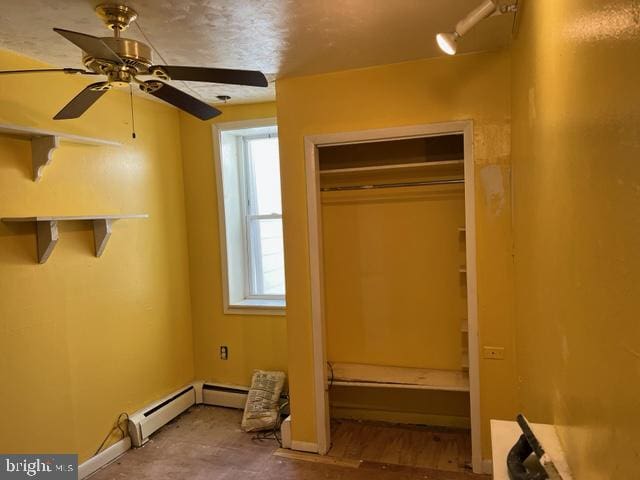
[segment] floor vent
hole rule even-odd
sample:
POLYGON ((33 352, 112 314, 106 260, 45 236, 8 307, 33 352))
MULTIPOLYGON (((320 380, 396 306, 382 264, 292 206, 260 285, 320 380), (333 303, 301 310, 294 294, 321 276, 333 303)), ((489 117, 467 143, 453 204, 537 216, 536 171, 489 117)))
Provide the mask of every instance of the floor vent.
POLYGON ((133 447, 139 447, 148 441, 149 436, 161 427, 196 403, 196 390, 193 385, 174 393, 147 407, 131 415, 129 419, 129 431, 133 447))

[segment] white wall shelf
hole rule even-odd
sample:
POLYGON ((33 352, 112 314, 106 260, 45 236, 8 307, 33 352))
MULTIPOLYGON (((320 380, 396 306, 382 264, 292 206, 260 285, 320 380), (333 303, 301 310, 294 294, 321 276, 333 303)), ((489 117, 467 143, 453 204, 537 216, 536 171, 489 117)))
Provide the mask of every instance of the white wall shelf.
POLYGON ((118 147, 122 145, 117 142, 91 137, 86 137, 77 135, 39 129, 30 127, 7 124, 0 124, 0 134, 10 136, 21 137, 31 141, 32 154, 33 178, 35 182, 41 179, 44 167, 48 165, 52 160, 54 150, 59 147, 60 142, 65 142, 98 146, 109 146, 118 147))
POLYGON ((418 162, 413 163, 395 164, 380 165, 376 166, 358 167, 331 169, 320 170, 320 175, 338 174, 361 173, 377 172, 395 170, 422 169, 430 167, 464 165, 464 160, 448 160, 446 161, 418 162))
POLYGON ((51 254, 58 241, 58 221, 91 221, 94 233, 95 252, 96 258, 101 256, 111 235, 113 222, 120 219, 148 218, 148 214, 130 214, 128 215, 101 215, 79 216, 45 216, 23 217, 5 217, 1 220, 6 223, 21 222, 21 223, 30 222, 36 225, 37 246, 38 262, 41 264, 45 263, 51 254))
POLYGON ((469 392, 469 386, 468 373, 454 370, 445 370, 372 365, 349 363, 331 363, 328 373, 329 383, 336 386, 410 389, 419 390, 433 390, 469 392))

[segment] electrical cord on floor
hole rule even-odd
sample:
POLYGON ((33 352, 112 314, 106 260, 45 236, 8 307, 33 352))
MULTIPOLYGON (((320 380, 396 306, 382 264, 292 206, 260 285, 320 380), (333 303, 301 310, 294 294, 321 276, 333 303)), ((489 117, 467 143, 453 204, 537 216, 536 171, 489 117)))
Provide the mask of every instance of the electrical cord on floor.
POLYGON ((122 421, 121 419, 124 417, 124 421, 128 423, 129 417, 126 412, 122 412, 118 417, 115 425, 109 432, 99 447, 94 454, 94 456, 102 451, 106 443, 116 429, 120 430, 122 435, 121 439, 125 439, 124 438, 129 435, 121 425, 122 421))
POLYGON ((327 362, 328 368, 329 366, 330 374, 328 389, 329 391, 331 390, 333 386, 334 376, 334 371, 333 366, 331 362, 327 362))
POLYGON ((279 446, 282 447, 282 440, 280 434, 280 430, 282 423, 283 410, 289 405, 289 398, 287 394, 285 394, 286 401, 278 407, 278 413, 275 425, 271 430, 261 431, 256 433, 252 438, 253 441, 271 440, 274 439, 278 442, 279 446))
MULTIPOLYGON (((334 370, 333 365, 331 362, 327 361, 327 365, 329 368, 330 374, 328 386, 327 391, 331 392, 333 386, 334 378, 334 370)), ((330 451, 333 445, 333 439, 331 439, 329 447, 330 451)))

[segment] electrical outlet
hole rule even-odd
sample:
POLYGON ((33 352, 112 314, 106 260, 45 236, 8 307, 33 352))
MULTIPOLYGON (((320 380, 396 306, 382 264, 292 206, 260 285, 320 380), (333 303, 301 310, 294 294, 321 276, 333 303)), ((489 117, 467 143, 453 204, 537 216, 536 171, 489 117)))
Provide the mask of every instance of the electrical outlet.
POLYGON ((485 359, 504 360, 505 352, 504 347, 499 347, 483 346, 483 355, 485 359))
POLYGON ((228 347, 226 346, 220 346, 220 359, 223 360, 228 360, 228 347))

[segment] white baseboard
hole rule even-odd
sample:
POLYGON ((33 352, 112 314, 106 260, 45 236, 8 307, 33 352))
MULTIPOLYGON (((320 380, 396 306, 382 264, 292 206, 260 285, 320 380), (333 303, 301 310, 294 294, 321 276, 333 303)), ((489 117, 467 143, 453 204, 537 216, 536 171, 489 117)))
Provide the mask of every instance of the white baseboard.
POLYGON ((78 478, 83 479, 89 476, 101 468, 107 465, 115 460, 131 448, 131 441, 129 437, 125 437, 125 438, 114 444, 109 447, 108 448, 79 465, 78 470, 78 478))
POLYGON ((493 472, 492 460, 490 459, 483 459, 482 462, 482 473, 491 475, 493 472))
POLYGON ((281 436, 282 448, 291 449, 292 444, 291 431, 291 416, 289 415, 282 423, 280 428, 281 436))
POLYGON ((319 448, 317 443, 292 440, 291 445, 291 449, 293 450, 312 453, 319 453, 319 448))
POLYGON ((192 383, 147 406, 140 410, 129 415, 128 430, 133 446, 139 447, 146 443, 150 435, 195 404, 198 396, 197 390, 198 384, 192 383))
POLYGON ((194 386, 195 392, 195 403, 198 405, 203 403, 203 388, 204 382, 202 381, 195 381, 191 384, 194 386))
POLYGON ((206 405, 219 406, 240 409, 244 409, 248 397, 249 387, 245 386, 218 384, 204 382, 202 388, 202 403, 206 405))
MULTIPOLYGON (((199 382, 201 393, 201 403, 206 405, 217 406, 240 409, 244 409, 247 400, 250 387, 247 386, 222 384, 207 382, 199 382)), ((282 406, 287 400, 286 396, 281 396, 280 403, 282 406)), ((289 411, 288 407, 283 409, 283 413, 288 415, 289 411)))

